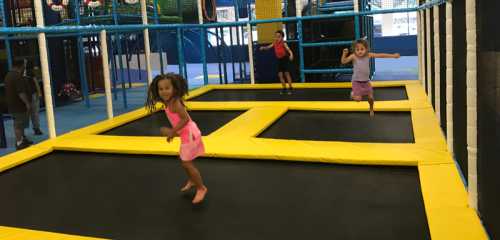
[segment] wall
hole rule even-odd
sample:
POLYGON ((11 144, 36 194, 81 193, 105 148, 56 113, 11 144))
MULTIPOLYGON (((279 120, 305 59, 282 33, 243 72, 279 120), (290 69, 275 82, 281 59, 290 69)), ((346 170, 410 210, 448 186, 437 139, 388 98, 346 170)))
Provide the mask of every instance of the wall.
POLYGON ((478 191, 479 209, 484 223, 487 228, 492 239, 500 239, 500 173, 500 108, 500 35, 498 31, 498 13, 500 10, 500 3, 497 1, 488 1, 487 5, 484 1, 476 1, 476 14, 478 55, 477 70, 478 77, 477 81, 478 127, 478 191))
POLYGON ((374 43, 372 43, 372 51, 377 52, 388 53, 397 52, 404 56, 418 56, 417 49, 417 35, 411 35, 409 36, 404 36, 382 37, 378 37, 374 38, 374 43))

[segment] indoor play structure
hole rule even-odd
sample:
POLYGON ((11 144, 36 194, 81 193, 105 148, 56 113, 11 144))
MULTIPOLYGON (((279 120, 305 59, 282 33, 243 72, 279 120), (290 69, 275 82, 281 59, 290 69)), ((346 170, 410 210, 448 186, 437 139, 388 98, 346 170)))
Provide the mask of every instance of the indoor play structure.
POLYGON ((358 239, 494 239, 500 237, 500 219, 498 185, 497 139, 498 104, 498 67, 492 59, 491 49, 500 49, 500 40, 488 36, 495 35, 495 7, 476 0, 454 1, 437 0, 411 1, 404 7, 377 7, 390 0, 311 0, 305 1, 246 0, 203 1, 150 0, 22 1, 11 0, 2 3, 3 26, 0 30, 4 52, 4 72, 18 56, 40 65, 48 136, 47 140, 0 158, 0 190, 6 197, 0 198, 0 239, 358 239), (416 12, 418 19, 418 80, 374 81, 375 117, 368 116, 368 103, 352 101, 349 77, 353 67, 339 62, 342 49, 350 47, 353 40, 361 38, 373 42, 373 16, 379 14, 416 12), (177 188, 183 177, 177 157, 180 141, 177 137, 169 144, 157 129, 170 126, 160 105, 157 112, 150 113, 143 107, 116 116, 114 101, 127 106, 127 95, 135 83, 150 84, 155 74, 166 72, 171 65, 193 86, 185 100, 188 111, 201 130, 207 153, 196 161, 210 190, 204 203, 196 207, 185 201, 192 195, 181 195, 177 188), (104 93, 106 120, 57 135, 54 109, 58 104, 58 92, 68 83, 76 85, 89 109, 93 93, 104 93), (259 51, 259 46, 272 43, 275 30, 285 29, 287 41, 295 53, 294 68, 295 80, 293 94, 280 96, 272 51, 259 51), (215 6, 226 6, 234 11, 236 21, 219 22, 215 6), (191 77, 193 63, 201 64, 201 78, 191 77))

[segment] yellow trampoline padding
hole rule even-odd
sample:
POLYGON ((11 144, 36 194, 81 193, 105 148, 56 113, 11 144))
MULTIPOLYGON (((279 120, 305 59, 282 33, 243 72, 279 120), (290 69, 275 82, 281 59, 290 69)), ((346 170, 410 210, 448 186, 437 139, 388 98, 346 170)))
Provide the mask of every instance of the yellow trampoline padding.
POLYGON ((418 165, 422 191, 424 196, 424 203, 431 208, 454 207, 467 207, 467 193, 464 185, 461 180, 456 167, 454 163, 447 163, 449 164, 427 165, 418 165))
POLYGON ((215 85, 206 85, 201 87, 200 87, 196 89, 190 90, 188 94, 185 98, 187 100, 196 97, 205 93, 213 89, 215 85))
MULTIPOLYGON (((204 86, 199 88, 194 91, 190 92, 189 96, 205 93, 213 89, 281 89, 283 86, 279 83, 267 83, 263 84, 230 84, 222 85, 212 84, 204 86)), ((294 88, 351 88, 351 82, 336 82, 334 83, 293 83, 294 88)), ((409 85, 419 84, 419 81, 406 81, 372 81, 371 83, 373 87, 397 87, 409 85)))
MULTIPOLYGON (((345 164, 380 165, 397 165, 414 166, 418 164, 427 165, 447 163, 453 162, 448 153, 443 151, 430 150, 422 147, 417 144, 367 143, 287 140, 258 138, 228 136, 216 135, 203 137, 206 150, 206 156, 232 158, 283 160, 336 163, 345 164)), ((173 142, 167 143, 165 137, 134 137, 91 135, 84 135, 72 138, 62 138, 54 142, 53 150, 62 150, 109 153, 138 154, 178 155, 179 143, 179 138, 175 138, 173 142)))
MULTIPOLYGON (((360 102, 348 101, 269 101, 256 101, 234 102, 192 102, 187 102, 188 109, 197 110, 241 110, 258 107, 267 107, 288 108, 291 110, 307 110, 330 111, 369 111, 369 104, 365 101, 360 102)), ((405 100, 401 101, 383 101, 375 102, 374 107, 376 111, 410 111, 410 106, 409 101, 405 100)))
POLYGON ((412 117, 412 121, 413 129, 414 133, 415 143, 427 145, 429 148, 446 151, 447 147, 446 141, 439 125, 436 117, 434 112, 430 107, 425 109, 414 109, 411 111, 412 117))
POLYGON ((249 110, 227 124, 215 131, 209 136, 223 136, 229 138, 231 137, 236 138, 255 137, 272 124, 276 120, 284 114, 288 109, 284 107, 261 107, 257 108, 253 108, 249 110))
POLYGON ((171 143, 168 144, 165 137, 129 137, 117 136, 95 135, 83 135, 75 138, 63 138, 54 143, 54 150, 84 151, 89 152, 111 153, 134 154, 146 154, 169 155, 177 155, 180 144, 179 138, 175 138, 171 143))
POLYGON ((453 240, 462 239, 466 240, 473 239, 488 239, 485 231, 475 211, 468 207, 466 190, 458 174, 457 168, 454 163, 447 164, 420 166, 418 167, 424 203, 430 231, 432 239, 448 239, 453 240))
POLYGON ((49 232, 32 230, 19 228, 8 227, 0 226, 0 239, 5 240, 99 240, 104 238, 98 238, 88 237, 73 235, 64 234, 49 232))
POLYGON ((17 166, 27 162, 31 160, 42 156, 51 152, 53 143, 51 140, 49 140, 42 143, 23 149, 2 157, 0 157, 0 173, 6 170, 17 166))
POLYGON ((112 119, 104 120, 95 124, 76 130, 70 132, 64 135, 66 137, 84 135, 93 134, 97 134, 125 124, 143 117, 147 116, 149 114, 145 108, 141 107, 142 108, 117 116, 113 117, 112 119))
POLYGON ((410 101, 411 107, 412 109, 431 108, 432 108, 432 105, 428 102, 427 97, 425 93, 425 89, 421 86, 419 82, 415 82, 417 83, 410 84, 406 84, 406 89, 409 101, 410 101))

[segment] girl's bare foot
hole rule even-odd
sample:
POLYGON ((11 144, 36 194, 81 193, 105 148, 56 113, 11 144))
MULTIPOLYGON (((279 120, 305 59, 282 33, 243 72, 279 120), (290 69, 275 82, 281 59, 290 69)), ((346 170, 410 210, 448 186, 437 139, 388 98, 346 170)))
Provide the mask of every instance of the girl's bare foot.
POLYGON ((192 202, 193 204, 197 204, 203 201, 207 192, 208 192, 208 189, 204 186, 201 188, 197 189, 196 195, 195 196, 192 202))
POLYGON ((182 189, 181 187, 181 192, 185 192, 191 189, 194 185, 189 179, 186 184, 182 189))

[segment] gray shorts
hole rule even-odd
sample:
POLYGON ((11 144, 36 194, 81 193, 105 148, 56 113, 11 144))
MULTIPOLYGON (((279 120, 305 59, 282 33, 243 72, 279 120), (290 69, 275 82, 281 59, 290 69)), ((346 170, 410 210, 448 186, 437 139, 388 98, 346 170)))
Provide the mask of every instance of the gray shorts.
POLYGON ((18 129, 23 130, 29 127, 29 117, 28 113, 24 112, 19 112, 21 113, 12 113, 12 116, 14 121, 14 125, 15 129, 18 129))

